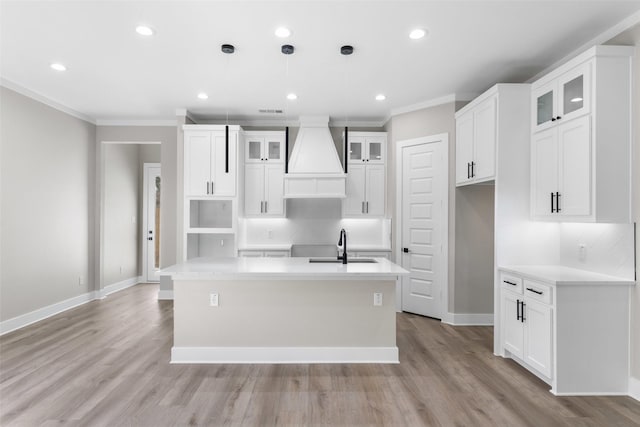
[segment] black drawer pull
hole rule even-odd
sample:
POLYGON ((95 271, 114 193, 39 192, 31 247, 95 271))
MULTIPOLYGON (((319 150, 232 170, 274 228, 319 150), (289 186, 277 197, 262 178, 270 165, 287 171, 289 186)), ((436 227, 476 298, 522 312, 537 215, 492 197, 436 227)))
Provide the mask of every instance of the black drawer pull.
POLYGON ((543 295, 543 292, 541 291, 536 290, 532 288, 525 288, 529 291, 539 295, 543 295))
POLYGON ((506 280, 503 280, 504 283, 514 286, 517 286, 517 284, 506 280))

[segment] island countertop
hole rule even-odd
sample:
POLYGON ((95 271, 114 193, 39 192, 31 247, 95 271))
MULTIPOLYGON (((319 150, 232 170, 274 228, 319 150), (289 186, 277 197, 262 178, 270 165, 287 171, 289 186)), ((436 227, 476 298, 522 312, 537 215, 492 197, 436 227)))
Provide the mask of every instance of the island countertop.
POLYGON ((270 279, 295 280, 300 279, 323 280, 329 279, 354 280, 384 280, 395 279, 402 275, 408 274, 408 271, 384 258, 374 258, 376 263, 310 263, 309 258, 303 257, 271 258, 220 258, 204 257, 190 260, 170 266, 161 270, 161 274, 171 276, 173 280, 218 280, 241 279, 270 279))

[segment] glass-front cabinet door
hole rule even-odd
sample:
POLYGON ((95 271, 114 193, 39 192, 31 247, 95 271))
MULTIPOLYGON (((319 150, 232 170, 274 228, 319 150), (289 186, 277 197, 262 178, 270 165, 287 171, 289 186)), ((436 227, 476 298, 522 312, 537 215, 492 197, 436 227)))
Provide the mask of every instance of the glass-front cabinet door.
POLYGON ((263 155, 263 151, 262 147, 264 142, 263 138, 247 138, 246 149, 246 162, 261 162, 264 157, 263 155))
POLYGON ((365 161, 365 146, 363 138, 359 138, 353 137, 355 138, 349 138, 349 162, 352 163, 356 163, 356 162, 360 163, 365 161))
POLYGON ((534 92, 533 97, 535 104, 533 105, 534 117, 534 123, 535 127, 534 131, 541 130, 551 125, 556 120, 555 117, 556 112, 555 103, 556 97, 555 90, 556 84, 554 81, 553 83, 543 86, 534 92))
POLYGON ((591 62, 588 62, 562 75, 558 81, 558 88, 559 94, 558 101, 558 113, 555 119, 565 122, 579 116, 590 112, 590 95, 591 62))
POLYGON ((265 141, 265 158, 270 161, 277 162, 281 162, 283 159, 283 145, 284 147, 283 141, 279 138, 267 138, 265 141))
POLYGON ((373 163, 384 163, 384 145, 382 140, 378 140, 374 138, 367 139, 367 149, 368 153, 367 157, 367 161, 373 163))

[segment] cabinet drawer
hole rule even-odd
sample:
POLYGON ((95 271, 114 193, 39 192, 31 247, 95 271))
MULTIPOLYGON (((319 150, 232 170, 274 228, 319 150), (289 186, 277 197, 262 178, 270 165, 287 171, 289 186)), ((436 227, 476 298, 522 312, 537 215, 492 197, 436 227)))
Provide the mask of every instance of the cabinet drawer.
POLYGON ((551 286, 537 282, 529 280, 524 280, 524 293, 526 297, 537 300, 546 304, 551 304, 553 300, 552 299, 553 288, 551 286))
POLYGON ((515 293, 522 294, 523 290, 523 283, 521 278, 517 276, 502 272, 500 275, 501 287, 509 290, 515 293))

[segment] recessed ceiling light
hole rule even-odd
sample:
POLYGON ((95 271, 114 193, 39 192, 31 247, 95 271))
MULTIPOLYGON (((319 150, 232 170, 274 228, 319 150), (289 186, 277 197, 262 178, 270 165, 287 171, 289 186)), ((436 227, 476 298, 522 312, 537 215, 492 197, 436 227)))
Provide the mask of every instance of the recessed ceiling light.
POLYGON ((208 99, 208 95, 205 93, 200 93, 196 96, 200 99, 204 100, 208 99))
POLYGON ((376 95, 375 99, 378 101, 382 101, 386 99, 386 96, 383 94, 380 94, 376 95))
POLYGON ((66 71, 66 67, 63 64, 59 63, 53 63, 49 66, 53 69, 57 71, 66 71))
POLYGON ((146 36, 150 36, 154 34, 154 33, 153 29, 147 26, 141 25, 136 27, 136 32, 141 35, 146 36))
POLYGON ((409 35, 410 38, 415 40, 423 38, 426 34, 426 31, 423 29, 418 28, 411 31, 409 35))
POLYGON ((297 99, 297 95, 294 93, 290 93, 287 95, 287 99, 291 100, 295 100, 297 99))
POLYGON ((578 103, 583 101, 583 98, 581 97, 575 97, 570 100, 570 102, 574 103, 578 103))
POLYGON ((275 30, 275 35, 278 37, 282 38, 286 38, 290 36, 291 35, 291 31, 288 28, 284 27, 280 27, 275 30))

